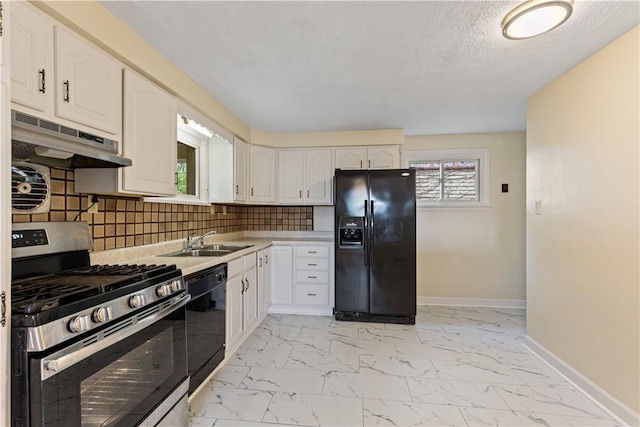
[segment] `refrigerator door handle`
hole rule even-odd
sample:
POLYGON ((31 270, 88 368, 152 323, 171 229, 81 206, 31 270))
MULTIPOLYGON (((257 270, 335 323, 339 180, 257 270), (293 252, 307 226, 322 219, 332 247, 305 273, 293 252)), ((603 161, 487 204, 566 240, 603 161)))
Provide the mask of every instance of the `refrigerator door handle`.
POLYGON ((370 238, 371 239, 369 243, 370 253, 370 261, 372 265, 373 263, 373 254, 374 246, 373 242, 374 236, 374 202, 373 200, 369 203, 371 203, 370 216, 370 228, 369 232, 370 238))
POLYGON ((364 200, 364 227, 362 239, 363 239, 364 259, 364 265, 368 267, 368 241, 367 243, 368 237, 368 200, 364 200))

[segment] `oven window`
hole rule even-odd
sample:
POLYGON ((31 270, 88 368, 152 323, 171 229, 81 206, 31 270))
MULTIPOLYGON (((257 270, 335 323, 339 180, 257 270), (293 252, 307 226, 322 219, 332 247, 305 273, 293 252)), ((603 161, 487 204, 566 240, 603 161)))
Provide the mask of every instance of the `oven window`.
POLYGON ((167 328, 161 333, 94 374, 82 381, 80 387, 81 412, 82 426, 90 427, 116 425, 121 418, 136 408, 141 402, 146 397, 168 380, 174 371, 173 340, 173 328, 167 328))

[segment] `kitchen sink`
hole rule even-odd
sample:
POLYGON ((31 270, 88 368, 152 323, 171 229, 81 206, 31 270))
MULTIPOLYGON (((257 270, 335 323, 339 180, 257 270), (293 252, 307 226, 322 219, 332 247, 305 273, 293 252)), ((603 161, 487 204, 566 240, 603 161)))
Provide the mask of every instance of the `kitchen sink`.
POLYGON ((169 256, 192 257, 190 256, 197 257, 208 256, 217 257, 224 256, 232 253, 232 251, 226 250, 199 249, 189 250, 183 251, 169 255, 169 256))
POLYGON ((227 255, 250 247, 254 245, 234 245, 214 244, 212 245, 206 245, 202 247, 191 249, 186 249, 166 254, 161 255, 159 256, 182 257, 219 257, 227 255))

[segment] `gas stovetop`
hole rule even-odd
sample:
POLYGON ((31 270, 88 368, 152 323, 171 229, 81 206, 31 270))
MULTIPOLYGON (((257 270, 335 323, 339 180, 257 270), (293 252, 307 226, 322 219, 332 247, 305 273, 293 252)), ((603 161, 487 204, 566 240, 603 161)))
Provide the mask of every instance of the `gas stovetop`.
POLYGON ((92 298, 110 292, 112 299, 123 293, 115 291, 129 287, 126 292, 135 291, 135 285, 148 279, 176 270, 176 266, 154 265, 96 265, 71 269, 52 274, 41 275, 12 282, 12 314, 35 314, 75 304, 82 301, 88 301, 88 305, 92 304, 92 298))

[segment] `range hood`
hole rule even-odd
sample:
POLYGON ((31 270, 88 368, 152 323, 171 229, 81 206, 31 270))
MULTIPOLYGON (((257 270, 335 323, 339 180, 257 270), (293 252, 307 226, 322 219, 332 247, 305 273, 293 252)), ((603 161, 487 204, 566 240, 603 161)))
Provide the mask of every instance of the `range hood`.
POLYGON ((82 168, 115 168, 132 165, 132 161, 117 154, 118 142, 88 133, 20 112, 12 110, 12 126, 11 130, 12 146, 12 158, 59 168, 71 169, 82 168))

